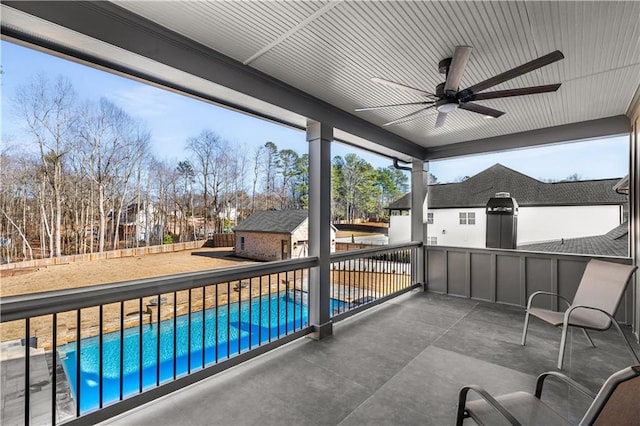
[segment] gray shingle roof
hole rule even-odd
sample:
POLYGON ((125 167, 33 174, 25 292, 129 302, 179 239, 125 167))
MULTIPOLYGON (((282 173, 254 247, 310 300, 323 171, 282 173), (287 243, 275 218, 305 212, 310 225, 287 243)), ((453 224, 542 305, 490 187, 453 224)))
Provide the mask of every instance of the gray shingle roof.
MULTIPOLYGON (((583 205, 606 204, 620 204, 626 202, 626 196, 614 192, 613 188, 621 178, 609 179, 546 183, 525 175, 500 164, 496 164, 460 183, 439 184, 429 185, 429 208, 484 207, 489 199, 499 192, 509 192, 516 200, 520 206, 583 205)), ((388 209, 395 210, 405 210, 410 209, 411 205, 410 193, 389 205, 388 209)))
POLYGON ((540 243, 521 245, 517 248, 521 250, 565 253, 572 253, 598 255, 619 256, 628 256, 628 223, 626 222, 603 235, 567 239, 540 243))
POLYGON ((272 233, 292 233, 308 216, 308 210, 269 210, 254 213, 234 228, 234 231, 246 231, 272 233))

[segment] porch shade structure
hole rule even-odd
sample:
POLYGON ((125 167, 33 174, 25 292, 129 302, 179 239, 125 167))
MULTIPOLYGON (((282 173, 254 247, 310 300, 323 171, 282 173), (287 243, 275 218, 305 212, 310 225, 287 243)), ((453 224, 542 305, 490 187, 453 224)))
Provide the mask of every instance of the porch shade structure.
POLYGON ((640 364, 640 360, 614 317, 632 274, 638 267, 631 265, 627 265, 592 259, 587 265, 572 303, 558 294, 544 291, 533 292, 528 300, 521 343, 525 346, 530 314, 555 326, 562 326, 562 333, 557 368, 562 369, 568 331, 569 327, 576 327, 582 329, 587 339, 591 345, 596 347, 586 330, 604 331, 614 325, 624 340, 636 363, 640 364), (533 300, 540 295, 548 295, 558 297, 569 305, 565 312, 560 312, 539 308, 532 307, 533 300))

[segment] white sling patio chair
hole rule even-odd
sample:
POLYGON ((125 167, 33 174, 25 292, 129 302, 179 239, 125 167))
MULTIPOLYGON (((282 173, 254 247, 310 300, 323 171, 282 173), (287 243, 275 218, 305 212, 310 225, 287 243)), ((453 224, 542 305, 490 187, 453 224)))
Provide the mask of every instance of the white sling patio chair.
POLYGON ((640 364, 640 360, 614 317, 616 311, 632 274, 638 268, 635 266, 597 260, 593 259, 587 264, 572 304, 565 298, 555 293, 540 291, 534 292, 528 299, 521 344, 525 346, 530 314, 555 326, 562 326, 562 333, 557 368, 562 369, 568 329, 570 327, 581 328, 592 347, 596 347, 586 330, 605 331, 613 324, 623 338, 636 363, 640 364), (565 312, 558 312, 550 310, 532 307, 533 299, 542 294, 559 297, 569 305, 565 312))
POLYGON ((640 406, 638 399, 640 392, 640 365, 634 365, 621 370, 610 376, 604 383, 597 395, 563 374, 556 372, 547 372, 538 376, 534 394, 523 392, 514 392, 493 398, 485 389, 475 385, 464 386, 459 392, 456 425, 462 426, 464 419, 470 417, 479 425, 489 425, 504 424, 505 420, 512 425, 532 425, 549 426, 570 425, 570 422, 543 402, 541 398, 544 382, 547 377, 552 377, 563 381, 573 389, 594 400, 580 421, 579 425, 638 425, 640 406), (481 399, 467 402, 467 394, 471 390, 479 394, 481 399))

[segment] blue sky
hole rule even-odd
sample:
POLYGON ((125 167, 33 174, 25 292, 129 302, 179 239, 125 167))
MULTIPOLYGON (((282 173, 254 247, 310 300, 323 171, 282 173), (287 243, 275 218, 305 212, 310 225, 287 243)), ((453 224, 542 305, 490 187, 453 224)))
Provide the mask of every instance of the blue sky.
MULTIPOLYGON (((2 41, 0 45, 0 54, 2 67, 1 126, 2 140, 15 144, 24 143, 26 136, 12 112, 11 100, 17 88, 28 83, 33 76, 43 72, 52 77, 63 75, 71 80, 80 98, 95 99, 106 97, 132 115, 144 121, 151 131, 154 155, 159 159, 178 160, 186 158, 185 141, 206 128, 213 130, 233 144, 251 152, 268 141, 274 142, 280 149, 289 148, 301 153, 307 152, 305 133, 209 104, 33 50, 2 41)), ((450 182, 464 176, 471 176, 498 162, 535 178, 561 179, 575 173, 586 179, 621 177, 628 173, 628 136, 574 144, 565 144, 432 162, 429 169, 442 182, 450 182)), ((332 155, 343 155, 349 152, 355 152, 377 167, 390 166, 391 160, 338 144, 333 144, 332 155)))

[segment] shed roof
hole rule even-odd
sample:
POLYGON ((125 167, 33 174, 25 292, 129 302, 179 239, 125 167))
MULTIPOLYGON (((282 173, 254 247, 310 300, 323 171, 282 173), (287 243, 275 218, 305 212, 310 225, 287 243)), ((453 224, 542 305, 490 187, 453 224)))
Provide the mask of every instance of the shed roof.
MULTIPOLYGON (((614 191, 613 187, 619 182, 621 178, 546 183, 523 174, 498 163, 471 177, 462 182, 456 183, 429 185, 429 208, 484 207, 489 199, 499 192, 508 192, 518 202, 519 206, 587 205, 601 204, 620 204, 626 202, 626 197, 614 191)), ((390 204, 388 210, 407 210, 411 208, 411 199, 409 193, 390 204)))
POLYGON ((520 250, 565 253, 572 253, 598 255, 619 256, 628 256, 628 223, 625 222, 603 235, 592 236, 577 238, 573 238, 532 244, 528 244, 517 246, 520 250))
POLYGON ((253 213, 241 223, 234 228, 234 231, 260 232, 265 233, 292 233, 308 218, 308 210, 268 210, 253 213))

